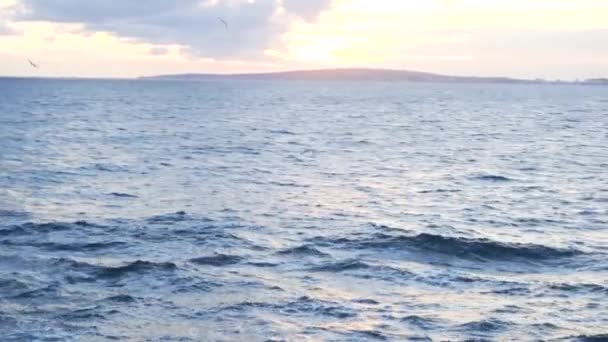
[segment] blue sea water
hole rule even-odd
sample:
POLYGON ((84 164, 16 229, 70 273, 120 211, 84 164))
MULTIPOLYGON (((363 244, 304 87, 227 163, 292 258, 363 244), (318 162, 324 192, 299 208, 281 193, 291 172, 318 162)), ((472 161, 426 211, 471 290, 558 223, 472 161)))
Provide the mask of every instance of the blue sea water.
POLYGON ((145 82, 141 81, 1 79, 0 84, 0 341, 206 341, 523 340, 606 341, 608 328, 608 88, 592 86, 303 82, 145 82))

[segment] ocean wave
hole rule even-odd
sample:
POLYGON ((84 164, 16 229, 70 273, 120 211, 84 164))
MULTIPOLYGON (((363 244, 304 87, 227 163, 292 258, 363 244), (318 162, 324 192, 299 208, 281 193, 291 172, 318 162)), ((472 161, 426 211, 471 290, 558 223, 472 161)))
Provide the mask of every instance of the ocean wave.
POLYGON ((337 303, 313 298, 306 296, 302 296, 293 301, 287 303, 280 306, 279 311, 289 314, 300 314, 304 313, 309 314, 331 317, 342 319, 351 318, 357 315, 355 311, 337 303))
POLYGON ((109 194, 109 195, 122 198, 137 198, 138 196, 126 193, 117 192, 113 192, 109 194))
POLYGON ((294 300, 280 302, 276 303, 262 302, 253 302, 247 301, 221 308, 217 311, 237 311, 241 312, 253 309, 264 309, 277 311, 285 315, 298 316, 307 315, 317 317, 321 316, 339 319, 346 319, 356 317, 357 313, 352 309, 334 302, 317 299, 306 296, 302 296, 294 300))
POLYGON ((136 302, 136 298, 132 296, 125 294, 119 294, 121 295, 116 295, 109 297, 106 298, 102 301, 121 303, 131 303, 136 302))
POLYGON ((26 218, 30 217, 30 213, 24 211, 12 210, 0 209, 0 218, 26 218))
POLYGON ((89 227, 99 227, 99 226, 91 224, 85 221, 79 221, 72 223, 57 223, 53 222, 49 223, 32 223, 30 222, 18 225, 15 225, 0 229, 0 236, 18 235, 22 235, 46 233, 71 230, 76 228, 89 227))
POLYGON ((346 271, 367 269, 371 267, 371 266, 363 262, 354 259, 352 260, 348 260, 344 261, 327 263, 320 266, 314 267, 310 269, 310 271, 317 272, 329 272, 336 273, 346 271))
POLYGON ((323 257, 330 256, 326 253, 322 252, 315 248, 309 245, 301 245, 301 246, 285 249, 278 252, 276 253, 280 255, 305 256, 310 256, 323 257))
POLYGON ((236 264, 243 260, 243 258, 239 256, 221 254, 217 254, 213 256, 202 257, 190 259, 189 261, 196 264, 201 265, 215 266, 218 267, 232 265, 236 264))
POLYGON ((84 308, 75 310, 65 313, 57 315, 57 318, 68 322, 77 321, 105 320, 107 316, 99 312, 100 311, 98 307, 93 307, 91 308, 84 308))
POLYGON ((491 182, 510 182, 514 180, 510 178, 505 176, 497 175, 480 175, 472 177, 475 180, 491 182))
POLYGON ((80 169, 87 170, 97 171, 108 172, 128 172, 128 168, 125 166, 118 165, 114 164, 102 163, 96 163, 96 164, 85 166, 80 169))
POLYGON ((39 298, 57 297, 60 292, 60 284, 56 282, 52 282, 54 283, 37 288, 27 290, 17 294, 12 298, 19 300, 31 300, 39 298))
POLYGON ((377 301, 372 299, 357 299, 353 301, 353 302, 361 304, 370 305, 378 305, 381 303, 377 301))
POLYGON ((421 194, 440 193, 455 193, 462 192, 462 190, 456 189, 437 189, 433 190, 424 190, 417 192, 421 194))
MULTIPOLYGON (((276 304, 269 303, 263 302, 257 302, 246 301, 239 303, 218 308, 214 311, 220 312, 227 311, 232 311, 241 312, 246 311, 252 309, 262 309, 264 308, 271 309, 276 307, 276 304)), ((205 311, 204 315, 208 315, 209 313, 205 311)), ((198 314, 203 316, 203 313, 198 314)))
POLYGON ((530 294, 533 292, 530 288, 523 286, 513 286, 515 287, 500 288, 484 292, 482 293, 489 293, 497 295, 510 296, 525 296, 530 294))
POLYGON ((348 259, 346 260, 325 262, 306 269, 310 272, 331 273, 347 273, 351 276, 363 279, 374 279, 392 282, 402 282, 414 279, 416 275, 408 270, 398 267, 394 267, 381 264, 371 263, 355 259, 348 259))
POLYGON ((608 334, 600 334, 596 335, 586 335, 578 336, 577 339, 581 342, 604 342, 608 341, 608 334))
MULTIPOLYGON (((6 316, 2 313, 0 311, 0 331, 9 331, 4 329, 13 328, 17 326, 18 322, 15 318, 6 316)), ((4 336, 8 339, 6 341, 21 341, 34 340, 32 339, 20 339, 16 337, 15 339, 12 339, 12 336, 4 336)), ((25 336, 21 336, 19 337, 23 337, 25 336)))
POLYGON ((269 130, 268 132, 272 134, 283 135, 296 135, 296 133, 286 130, 269 130))
POLYGON ((381 331, 375 330, 357 330, 355 329, 350 331, 350 332, 360 336, 360 337, 369 339, 369 338, 377 340, 388 340, 388 337, 384 335, 381 331))
POLYGON ((180 222, 188 220, 189 218, 188 214, 184 211, 178 211, 178 212, 153 216, 145 220, 149 223, 156 224, 163 224, 180 222))
POLYGON ((309 185, 304 184, 300 184, 293 182, 286 182, 276 181, 272 181, 268 184, 275 185, 281 187, 285 187, 304 188, 308 188, 311 186, 309 185))
POLYGON ((490 333, 503 331, 507 329, 512 325, 511 323, 495 319, 485 319, 487 320, 475 321, 463 324, 459 326, 459 330, 467 331, 475 333, 490 333))
POLYGON ((154 262, 138 260, 119 266, 94 265, 89 263, 66 258, 60 258, 53 261, 53 266, 59 267, 65 271, 79 271, 93 276, 93 280, 102 279, 108 279, 119 278, 130 275, 159 272, 171 272, 177 270, 177 265, 171 262, 154 262))
POLYGON ((14 279, 0 279, 0 298, 5 297, 11 297, 21 293, 25 293, 31 291, 31 287, 27 283, 14 279))
POLYGON ((101 267, 98 275, 103 278, 113 278, 120 277, 124 276, 128 274, 151 272, 173 271, 177 270, 176 264, 169 262, 151 262, 147 261, 137 260, 137 261, 127 264, 123 266, 113 267, 101 267))
POLYGON ((400 321, 414 326, 423 329, 432 329, 436 327, 438 322, 434 319, 426 317, 424 317, 416 315, 409 315, 400 319, 400 321))
POLYGON ((474 239, 459 237, 449 237, 424 233, 411 237, 398 237, 388 241, 388 245, 406 243, 425 250, 452 255, 456 255, 461 257, 474 256, 480 257, 486 259, 491 259, 506 260, 516 258, 521 258, 535 260, 543 260, 566 257, 570 257, 582 254, 584 253, 575 249, 563 249, 550 247, 542 245, 526 244, 505 243, 494 241, 487 239, 474 239))
POLYGON ((50 251, 80 252, 90 252, 123 247, 128 245, 127 243, 118 241, 100 242, 93 242, 89 243, 83 242, 71 242, 67 243, 51 242, 23 241, 0 241, 0 244, 11 246, 27 246, 34 247, 50 251))
POLYGON ((608 286, 604 286, 599 284, 592 284, 588 283, 580 284, 576 284, 561 283, 557 284, 551 284, 547 287, 552 290, 568 292, 594 293, 604 294, 608 295, 608 286))
POLYGON ((273 268, 279 266, 279 263, 265 262, 248 262, 247 265, 250 265, 255 267, 264 268, 273 268))
POLYGON ((557 258, 574 257, 585 253, 576 249, 566 249, 533 244, 504 243, 485 239, 479 239, 438 235, 427 233, 409 236, 397 236, 378 233, 371 238, 363 239, 355 239, 339 238, 333 239, 321 238, 321 242, 333 245, 341 245, 362 250, 369 249, 388 249, 395 250, 408 249, 460 257, 465 258, 496 260, 526 259, 531 260, 549 260, 557 258))

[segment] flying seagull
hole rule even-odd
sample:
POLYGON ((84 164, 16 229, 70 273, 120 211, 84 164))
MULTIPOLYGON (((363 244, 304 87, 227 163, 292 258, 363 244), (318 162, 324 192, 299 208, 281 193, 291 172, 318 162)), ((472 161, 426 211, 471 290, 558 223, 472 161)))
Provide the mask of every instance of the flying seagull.
POLYGON ((227 31, 228 29, 228 24, 225 20, 220 17, 217 17, 218 20, 222 22, 226 29, 227 31))
POLYGON ((29 58, 28 61, 31 67, 36 68, 36 69, 40 67, 36 64, 37 63, 32 62, 29 58))

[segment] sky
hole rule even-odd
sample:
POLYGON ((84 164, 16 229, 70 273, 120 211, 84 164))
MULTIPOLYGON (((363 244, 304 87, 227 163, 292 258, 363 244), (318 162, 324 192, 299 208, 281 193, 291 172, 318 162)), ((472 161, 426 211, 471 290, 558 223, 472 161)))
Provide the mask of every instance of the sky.
POLYGON ((200 0, 0 0, 0 75, 17 76, 106 77, 131 77, 147 75, 194 72, 223 73, 259 72, 301 69, 363 67, 415 70, 457 75, 502 76, 569 80, 608 76, 608 0, 200 0), (28 58, 41 66, 37 70, 29 65, 28 58), (227 30, 218 18, 224 19, 229 25, 227 30))

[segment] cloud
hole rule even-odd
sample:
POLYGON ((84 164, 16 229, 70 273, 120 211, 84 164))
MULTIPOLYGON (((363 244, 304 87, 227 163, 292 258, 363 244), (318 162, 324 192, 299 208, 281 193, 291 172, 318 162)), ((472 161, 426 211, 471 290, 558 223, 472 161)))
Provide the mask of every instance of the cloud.
POLYGON ((550 30, 530 29, 526 30, 519 29, 515 30, 495 30, 475 31, 472 35, 472 44, 481 52, 501 54, 504 55, 525 52, 528 54, 532 54, 562 58, 566 55, 587 54, 587 55, 608 54, 608 45, 597 43, 608 41, 608 29, 578 30, 550 30))
MULTIPOLYGON (((509 75, 518 77, 549 76, 572 78, 607 72, 608 44, 600 44, 608 39, 608 1, 604 0, 427 0, 157 0, 0 0, 0 52, 27 57, 31 55, 47 58, 46 65, 59 65, 52 71, 58 74, 66 73, 65 60, 71 58, 70 67, 78 60, 83 62, 80 73, 117 74, 226 71, 237 72, 282 69, 351 66, 365 66, 415 69, 455 74, 509 75), (228 31, 217 17, 228 21, 228 31), (150 71, 153 66, 160 70, 150 71)), ((1 59, 0 70, 12 70, 1 59)))
POLYGON ((264 49, 278 42, 281 34, 288 30, 291 20, 296 16, 311 21, 325 8, 329 6, 331 0, 181 0, 177 1, 157 0, 125 0, 121 1, 95 0, 20 0, 15 20, 22 21, 44 21, 64 23, 82 23, 85 31, 96 32, 101 31, 110 33, 139 42, 144 42, 159 45, 180 45, 195 56, 218 58, 262 58, 264 49), (219 16, 229 23, 229 30, 225 28, 218 18, 219 16))
POLYGON ((153 47, 149 49, 149 54, 152 55, 166 55, 170 51, 168 48, 164 47, 153 47))
POLYGON ((15 33, 16 32, 5 23, 0 22, 0 36, 11 35, 15 33))
POLYGON ((315 19, 319 13, 328 7, 330 1, 326 0, 310 0, 306 1, 300 0, 283 0, 282 3, 283 8, 290 13, 294 13, 299 16, 309 21, 311 21, 315 19))
POLYGON ((8 19, 12 13, 12 9, 15 5, 12 1, 6 0, 0 0, 0 36, 12 35, 16 32, 9 25, 8 19))

